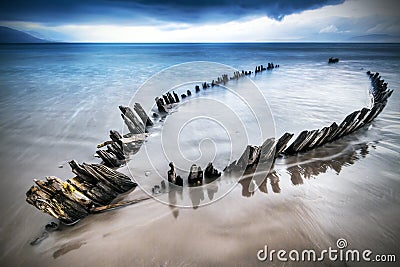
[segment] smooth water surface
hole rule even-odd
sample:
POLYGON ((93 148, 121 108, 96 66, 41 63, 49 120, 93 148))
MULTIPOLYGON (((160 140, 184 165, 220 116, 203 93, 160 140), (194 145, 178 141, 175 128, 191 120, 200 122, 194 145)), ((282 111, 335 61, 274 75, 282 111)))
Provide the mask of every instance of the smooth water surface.
MULTIPOLYGON (((1 188, 0 264, 4 266, 27 265, 31 266, 110 265, 163 265, 180 266, 193 264, 202 265, 265 265, 257 261, 256 253, 266 245, 274 249, 296 249, 313 248, 319 250, 334 247, 338 238, 345 238, 351 248, 369 249, 376 253, 399 253, 400 229, 399 225, 400 183, 399 168, 400 144, 400 44, 269 44, 53 44, 0 46, 0 152, 1 188), (30 242, 42 233, 50 218, 25 202, 25 193, 33 183, 32 179, 53 175, 66 179, 73 176, 68 165, 68 160, 75 159, 79 162, 100 162, 93 156, 97 144, 107 140, 109 129, 121 130, 123 125, 117 105, 127 105, 140 85, 164 68, 189 61, 210 61, 225 64, 237 69, 253 70, 256 65, 273 62, 281 67, 250 78, 260 89, 270 106, 278 136, 287 131, 297 134, 302 130, 320 128, 342 120, 348 114, 369 104, 369 81, 365 71, 378 71, 394 91, 384 111, 369 127, 339 141, 301 155, 276 161, 274 176, 269 176, 264 187, 255 193, 247 192, 248 180, 240 181, 226 197, 204 207, 179 209, 151 200, 122 209, 87 217, 74 226, 52 233, 38 245, 31 247, 30 242), (329 57, 341 58, 338 64, 326 64, 329 57)), ((182 135, 185 157, 195 160, 199 155, 199 140, 211 137, 228 152, 231 144, 216 124, 200 121, 189 130, 197 133, 182 135), (201 131, 203 122, 207 131, 201 131)), ((165 125, 173 125, 173 119, 205 106, 197 95, 176 111, 165 125)), ((200 202, 212 199, 217 191, 233 185, 222 181, 213 189, 199 190, 200 202)), ((212 99, 226 98, 227 105, 235 100, 220 88, 200 92, 212 99)), ((218 113, 220 120, 229 118, 217 107, 207 104, 208 111, 218 113)), ((130 199, 144 194, 137 189, 124 198, 130 199)), ((223 73, 209 73, 210 81, 223 73)), ((239 81, 230 87, 242 90, 239 81)), ((245 143, 232 145, 239 151, 245 143)), ((225 162, 223 157, 217 165, 221 169, 225 162)), ((245 111, 240 119, 250 119, 245 111)), ((202 148, 207 152, 210 143, 202 148)), ((166 137, 177 138, 166 132, 166 137)))

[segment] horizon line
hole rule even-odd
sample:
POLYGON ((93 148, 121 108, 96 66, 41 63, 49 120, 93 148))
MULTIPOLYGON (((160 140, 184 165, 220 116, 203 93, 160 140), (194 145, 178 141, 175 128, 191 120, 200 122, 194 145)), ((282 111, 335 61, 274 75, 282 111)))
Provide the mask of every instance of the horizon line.
POLYGON ((23 44, 35 44, 39 45, 48 44, 268 44, 272 43, 283 44, 303 44, 310 43, 316 44, 320 43, 333 44, 346 44, 350 43, 355 44, 400 44, 400 41, 389 41, 391 42, 383 41, 240 41, 224 42, 216 41, 194 42, 189 42, 191 41, 185 42, 102 42, 68 41, 50 41, 41 39, 44 42, 8 42, 0 43, 0 45, 23 44))

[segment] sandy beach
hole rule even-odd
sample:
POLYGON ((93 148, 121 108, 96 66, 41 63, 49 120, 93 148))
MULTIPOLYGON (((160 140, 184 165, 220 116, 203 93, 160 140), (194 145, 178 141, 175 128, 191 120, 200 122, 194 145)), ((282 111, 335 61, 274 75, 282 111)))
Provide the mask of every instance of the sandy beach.
MULTIPOLYGON (((42 47, 1 47, 2 62, 0 66, 5 74, 2 79, 1 112, 2 151, 0 165, 3 175, 1 182, 1 244, 0 264, 4 266, 249 266, 315 265, 313 262, 263 262, 257 259, 257 252, 263 248, 293 250, 336 248, 338 238, 346 239, 349 249, 370 250, 375 254, 399 254, 399 192, 398 157, 399 106, 398 45, 369 44, 360 48, 351 44, 336 45, 322 44, 294 44, 283 46, 259 44, 248 45, 238 44, 228 49, 232 57, 228 59, 223 56, 227 49, 225 45, 182 45, 171 46, 123 46, 85 47, 86 51, 73 45, 42 47), (29 244, 45 232, 45 225, 54 220, 25 202, 25 193, 33 183, 32 179, 53 175, 66 179, 74 177, 67 163, 74 158, 79 162, 100 163, 93 155, 97 144, 104 142, 110 129, 124 130, 117 105, 128 105, 128 101, 141 85, 157 71, 183 60, 189 61, 197 57, 183 51, 210 51, 209 57, 239 69, 251 69, 273 53, 272 60, 280 64, 280 69, 249 77, 265 96, 272 113, 276 137, 287 131, 297 134, 305 129, 321 128, 335 121, 339 122, 351 112, 368 105, 370 82, 365 73, 369 69, 379 72, 394 90, 386 108, 373 123, 355 133, 317 149, 289 157, 278 157, 274 164, 274 171, 256 193, 248 191, 250 179, 237 180, 223 175, 221 180, 208 187, 199 187, 195 194, 163 193, 157 197, 162 200, 186 203, 188 207, 174 207, 152 198, 123 208, 88 216, 73 226, 62 226, 59 230, 47 233, 42 241, 35 245, 29 244), (327 65, 328 47, 342 59, 338 65, 327 65), (39 57, 44 67, 38 71, 33 66, 39 57), (163 60, 150 60, 155 52, 163 60), (27 84, 26 93, 15 89, 27 84), (355 55, 352 50, 363 52, 366 56, 355 55), (116 57, 126 60, 121 62, 112 61, 116 57), (377 55, 373 61, 369 54, 377 55), (64 61, 55 63, 61 57, 64 61)), ((143 197, 158 181, 152 166, 146 162, 147 155, 153 153, 153 163, 162 175, 167 175, 169 156, 179 151, 184 157, 174 160, 183 176, 190 166, 187 161, 193 160, 203 167, 212 159, 220 171, 233 159, 237 159, 248 143, 241 130, 236 130, 230 113, 222 112, 222 103, 239 114, 245 129, 253 129, 252 118, 227 89, 206 89, 178 107, 161 123, 155 125, 141 150, 128 163, 118 170, 136 180, 142 185, 116 200, 125 201, 143 197), (176 135, 176 124, 207 111, 226 124, 230 136, 212 122, 201 120, 176 135), (160 135, 171 144, 161 156, 155 148, 160 144, 160 135), (228 143, 228 136, 241 142, 228 143), (201 141, 209 136, 214 142, 201 141), (182 145, 174 151, 175 142, 182 145)), ((244 82, 236 81, 228 85, 233 92, 248 92, 244 82)), ((324 260, 325 265, 344 266, 345 262, 324 260)), ((259 146, 258 137, 249 130, 251 143, 259 146)), ((216 75, 201 68, 203 73, 213 79, 216 75)), ((154 95, 146 90, 145 96, 154 101, 154 95)), ((193 90, 193 84, 183 84, 182 88, 193 90)), ((363 262, 350 264, 362 266, 363 262)))

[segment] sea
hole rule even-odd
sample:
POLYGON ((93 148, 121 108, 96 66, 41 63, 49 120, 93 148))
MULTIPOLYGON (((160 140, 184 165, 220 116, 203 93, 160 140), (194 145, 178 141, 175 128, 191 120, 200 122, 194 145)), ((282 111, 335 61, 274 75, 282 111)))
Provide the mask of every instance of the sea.
MULTIPOLYGON (((258 256, 260 250, 311 250, 320 251, 334 249, 371 250, 373 260, 376 255, 394 255, 400 261, 400 44, 379 43, 234 43, 146 44, 109 44, 54 43, 50 44, 4 44, 0 46, 0 266, 280 266, 315 265, 316 261, 281 260, 269 257, 263 262, 258 256), (88 216, 72 226, 61 226, 57 231, 47 232, 44 225, 55 220, 27 203, 25 193, 34 184, 33 180, 55 175, 64 180, 74 176, 68 164, 73 158, 78 162, 101 163, 95 155, 97 145, 107 140, 111 129, 127 133, 118 106, 141 102, 155 123, 141 149, 119 170, 137 181, 140 186, 117 201, 150 195, 156 180, 151 177, 167 177, 168 163, 173 160, 184 180, 192 163, 205 167, 211 160, 219 171, 238 157, 248 144, 260 146, 265 138, 278 137, 287 132, 297 135, 304 130, 320 129, 334 122, 340 123, 351 112, 370 106, 368 70, 379 73, 394 91, 382 113, 369 125, 350 135, 315 150, 277 159, 272 167, 273 173, 258 190, 249 190, 251 179, 235 180, 224 176, 210 188, 199 187, 196 197, 164 194, 123 208, 88 216), (180 95, 191 89, 192 95, 173 107, 168 117, 154 116, 154 98, 172 89, 180 95), (253 71, 261 64, 265 67, 272 62, 276 68, 258 73, 195 93, 195 86, 238 70, 253 71), (340 58, 337 64, 327 64, 330 57, 340 58)), ((320 261, 329 266, 363 266, 365 261, 330 260, 327 256, 320 261)))

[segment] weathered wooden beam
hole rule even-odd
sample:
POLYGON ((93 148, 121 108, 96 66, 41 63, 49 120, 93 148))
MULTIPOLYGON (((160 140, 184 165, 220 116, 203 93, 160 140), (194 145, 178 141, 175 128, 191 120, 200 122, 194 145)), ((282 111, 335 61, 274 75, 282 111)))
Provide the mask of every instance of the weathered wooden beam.
POLYGON ((170 103, 170 104, 174 104, 176 102, 175 99, 170 92, 167 92, 167 97, 170 103))
POLYGON ((344 134, 345 133, 348 126, 352 124, 352 123, 358 115, 361 112, 359 111, 355 111, 353 112, 347 116, 339 126, 339 127, 334 136, 332 136, 332 140, 342 138, 344 134))
POLYGON ((34 179, 34 182, 43 190, 53 195, 60 193, 70 200, 75 202, 83 208, 88 209, 93 205, 93 202, 84 194, 78 191, 67 182, 65 182, 56 177, 52 176, 50 177, 46 177, 46 181, 43 181, 34 179))
POLYGON ((120 188, 107 179, 106 176, 101 175, 103 174, 98 173, 94 167, 94 164, 90 164, 82 163, 82 165, 81 165, 92 177, 98 181, 99 182, 95 185, 99 185, 99 183, 101 183, 100 185, 105 191, 109 192, 109 194, 113 195, 115 191, 117 193, 122 193, 125 191, 120 188))
POLYGON ((315 137, 308 145, 308 149, 311 149, 315 147, 327 133, 329 131, 329 127, 325 127, 319 130, 318 131, 315 137))
POLYGON ((137 199, 125 201, 120 202, 102 206, 97 207, 93 207, 90 211, 90 213, 100 213, 116 209, 128 206, 139 203, 145 200, 151 199, 151 197, 143 197, 137 199))
POLYGON ((110 182, 119 189, 121 193, 126 192, 137 186, 137 183, 132 181, 129 177, 120 172, 118 172, 112 169, 100 164, 90 164, 89 166, 93 168, 99 175, 103 177, 108 181, 110 182))
POLYGON ((188 181, 189 185, 201 185, 203 182, 203 172, 200 166, 198 166, 195 164, 193 164, 190 169, 190 172, 188 177, 188 181))
POLYGON ((248 145, 234 167, 234 171, 243 171, 256 165, 258 162, 260 154, 260 147, 256 146, 248 145))
POLYGON ((123 150, 121 145, 118 145, 117 143, 113 143, 107 146, 107 152, 114 154, 118 160, 125 160, 126 158, 123 150))
POLYGON ((131 107, 126 107, 121 105, 119 108, 121 111, 123 116, 122 116, 129 129, 131 133, 138 134, 144 133, 145 131, 145 127, 142 121, 140 120, 139 119, 130 108, 131 107), (130 121, 131 123, 128 122, 130 121))
POLYGON ((80 178, 90 184, 95 185, 97 182, 97 180, 92 177, 85 169, 74 160, 73 160, 69 162, 69 164, 71 168, 73 173, 74 173, 80 178))
POLYGON ((344 134, 345 135, 349 134, 356 130, 361 126, 362 126, 363 122, 364 119, 370 110, 368 108, 364 108, 360 110, 359 114, 355 120, 349 125, 344 134))
POLYGON ((54 217, 67 224, 72 223, 86 216, 87 216, 88 212, 85 208, 67 198, 61 194, 50 194, 45 192, 36 186, 32 186, 26 193, 26 201, 30 204, 34 206, 38 209, 54 217))
POLYGON ((168 182, 172 183, 173 184, 177 183, 176 182, 176 172, 175 167, 173 163, 174 162, 170 162, 169 164, 170 170, 168 172, 168 182))
POLYGON ((103 161, 106 166, 113 167, 118 167, 122 165, 121 163, 115 155, 109 152, 102 150, 97 150, 96 153, 103 161))
POLYGON ((311 144, 317 136, 318 134, 318 130, 311 130, 313 131, 309 131, 306 138, 303 141, 298 147, 296 152, 298 152, 305 151, 309 149, 309 144, 311 144))
POLYGON ((135 103, 134 106, 134 111, 138 114, 142 121, 145 126, 149 127, 153 126, 153 123, 146 113, 142 106, 141 107, 140 103, 135 103))
POLYGON ((165 105, 170 105, 171 104, 169 99, 167 95, 162 95, 162 97, 165 103, 165 105))
POLYGON ((120 133, 118 131, 114 130, 110 130, 110 134, 109 135, 112 141, 116 142, 118 143, 122 137, 120 133))
POLYGON ((276 157, 285 150, 286 147, 291 138, 295 135, 294 134, 288 133, 284 133, 278 140, 276 143, 275 148, 275 157, 276 157))
POLYGON ((175 100, 175 104, 176 103, 180 102, 179 97, 173 90, 173 95, 175 100))
POLYGON ((296 152, 298 148, 307 136, 308 135, 308 131, 307 130, 303 130, 299 135, 288 148, 284 150, 284 153, 289 154, 291 154, 296 152))
POLYGON ((74 188, 82 193, 90 199, 96 206, 105 205, 112 201, 113 197, 103 194, 98 194, 97 190, 96 190, 94 185, 88 183, 78 177, 73 177, 75 178, 68 179, 67 182, 71 184, 74 188))
POLYGON ((32 186, 26 194, 26 201, 37 208, 67 224, 73 223, 87 216, 94 207, 99 207, 103 205, 107 205, 120 193, 124 193, 136 186, 136 183, 132 182, 130 178, 123 174, 99 164, 79 164, 74 160, 70 162, 72 170, 79 176, 63 181, 56 177, 47 177, 44 181, 38 180, 34 180, 37 186, 32 186))
POLYGON ((221 176, 221 172, 220 172, 215 168, 214 167, 212 163, 210 162, 205 169, 204 174, 205 178, 211 179, 215 179, 221 176))
POLYGON ((165 110, 163 99, 158 97, 156 97, 155 100, 157 107, 158 111, 161 113, 167 113, 166 108, 165 110))
POLYGON ((271 162, 275 157, 275 152, 276 154, 275 147, 275 138, 270 138, 266 140, 265 140, 263 144, 261 145, 260 150, 258 162, 262 164, 271 162))
POLYGON ((134 134, 141 133, 135 126, 132 121, 123 114, 121 114, 121 116, 126 125, 127 125, 129 132, 134 133, 134 134))
POLYGON ((316 145, 316 147, 321 146, 326 143, 330 142, 332 139, 332 135, 336 132, 339 127, 336 122, 333 122, 329 127, 329 129, 325 137, 320 140, 316 145))

